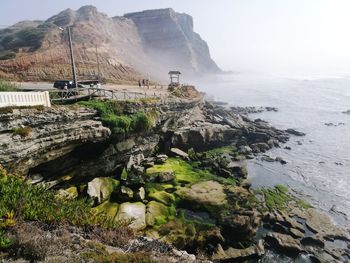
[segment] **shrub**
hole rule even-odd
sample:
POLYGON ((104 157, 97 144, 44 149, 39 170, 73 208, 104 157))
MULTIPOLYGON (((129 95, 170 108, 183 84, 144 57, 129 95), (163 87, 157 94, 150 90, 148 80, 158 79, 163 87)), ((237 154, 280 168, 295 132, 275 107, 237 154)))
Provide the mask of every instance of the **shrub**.
POLYGON ((132 130, 135 132, 139 132, 146 131, 150 130, 153 124, 153 121, 151 117, 147 114, 142 111, 137 113, 132 116, 132 130))
POLYGON ((88 101, 86 102, 80 102, 79 104, 86 107, 92 108, 98 111, 98 112, 101 117, 102 122, 106 127, 110 128, 113 134, 125 134, 129 132, 141 132, 150 130, 154 122, 154 119, 157 118, 159 113, 155 111, 151 111, 147 113, 140 111, 134 114, 128 115, 123 114, 123 105, 115 101, 88 101))
POLYGON ((99 214, 94 214, 89 203, 86 199, 77 199, 73 200, 64 198, 60 198, 55 195, 55 192, 47 189, 43 186, 35 185, 28 185, 22 178, 12 175, 8 175, 2 168, 0 171, 0 194, 1 198, 0 203, 0 218, 4 218, 10 211, 14 213, 14 218, 18 218, 26 220, 37 221, 47 223, 69 223, 75 225, 97 225, 110 227, 114 227, 118 226, 113 224, 107 220, 105 215, 99 214))

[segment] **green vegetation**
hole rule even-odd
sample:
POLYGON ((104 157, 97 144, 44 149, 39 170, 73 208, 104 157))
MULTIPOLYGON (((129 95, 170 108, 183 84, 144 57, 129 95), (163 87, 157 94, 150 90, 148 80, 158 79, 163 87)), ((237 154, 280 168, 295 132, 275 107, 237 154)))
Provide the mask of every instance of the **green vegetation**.
POLYGON ((12 130, 13 135, 19 135, 23 138, 28 137, 32 131, 32 128, 27 126, 27 127, 16 128, 12 130))
POLYGON ((217 177, 209 172, 210 171, 204 170, 196 169, 187 162, 178 158, 169 158, 165 163, 160 165, 156 165, 152 167, 147 169, 146 173, 150 176, 153 174, 158 174, 165 171, 174 171, 176 177, 176 181, 179 182, 194 183, 200 181, 204 181, 216 178, 217 177))
POLYGON ((151 129, 154 123, 157 116, 155 112, 152 111, 148 112, 140 111, 134 114, 128 115, 123 114, 123 107, 120 103, 113 101, 88 101, 86 102, 80 102, 79 104, 86 107, 92 108, 98 111, 98 112, 101 117, 102 123, 106 126, 110 128, 113 134, 125 134, 131 132, 131 133, 136 132, 135 133, 147 131, 151 129))
POLYGON ((0 80, 0 92, 8 92, 17 91, 17 87, 16 85, 6 81, 0 80))
POLYGON ((51 224, 60 224, 65 223, 82 226, 91 225, 114 228, 118 226, 109 218, 104 214, 99 214, 92 210, 89 202, 85 199, 76 199, 74 200, 57 196, 55 192, 47 189, 42 186, 32 185, 27 184, 23 179, 14 175, 7 174, 5 170, 0 167, 0 248, 5 248, 11 245, 12 241, 5 234, 7 228, 15 224, 17 220, 34 221, 51 224))
POLYGON ((312 207, 304 201, 295 197, 292 196, 289 192, 288 188, 282 185, 277 185, 273 188, 263 188, 255 191, 257 195, 262 195, 264 198, 264 203, 266 207, 270 210, 276 209, 281 211, 287 209, 289 204, 293 202, 295 204, 299 207, 305 209, 312 207))
POLYGON ((43 26, 39 26, 37 27, 29 27, 14 31, 10 29, 4 32, 0 38, 0 45, 4 47, 4 49, 13 50, 19 48, 28 48, 32 51, 36 50, 41 46, 43 38, 44 38, 48 29, 43 26))

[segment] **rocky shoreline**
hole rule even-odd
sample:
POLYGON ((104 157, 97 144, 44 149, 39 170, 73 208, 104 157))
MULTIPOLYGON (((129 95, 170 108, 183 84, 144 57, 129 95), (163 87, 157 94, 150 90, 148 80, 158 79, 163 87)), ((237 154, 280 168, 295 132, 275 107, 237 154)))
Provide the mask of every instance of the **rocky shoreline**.
MULTIPOLYGON (((132 114, 140 110, 157 112, 152 129, 148 131, 119 135, 112 134, 109 128, 103 126, 96 111, 75 106, 50 109, 13 109, 0 113, 0 164, 10 171, 27 177, 28 182, 45 185, 66 198, 81 198, 88 197, 96 212, 107 214, 112 220, 125 223, 144 238, 135 239, 139 245, 157 240, 158 246, 154 245, 155 251, 162 244, 169 244, 168 252, 175 247, 165 262, 211 262, 239 262, 264 258, 271 250, 291 258, 306 257, 309 262, 346 262, 350 253, 350 234, 332 223, 329 218, 290 194, 288 189, 279 185, 272 189, 251 190, 244 160, 259 157, 273 147, 279 147, 292 136, 304 136, 300 132, 290 129, 283 131, 270 126, 267 122, 259 119, 251 120, 243 113, 243 109, 229 109, 209 103, 200 98, 191 100, 179 99, 169 100, 166 104, 159 102, 129 102, 122 105, 123 114, 132 114), (27 133, 14 132, 26 128, 27 133)), ((166 251, 153 252, 153 258, 157 258, 166 251)))

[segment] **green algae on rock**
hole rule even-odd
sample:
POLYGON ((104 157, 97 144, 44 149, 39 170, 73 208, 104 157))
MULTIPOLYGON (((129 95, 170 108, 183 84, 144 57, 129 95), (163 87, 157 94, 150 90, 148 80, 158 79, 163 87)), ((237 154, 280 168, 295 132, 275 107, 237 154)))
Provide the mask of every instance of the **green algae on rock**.
POLYGON ((164 164, 156 165, 146 170, 146 176, 152 176, 157 177, 160 173, 172 170, 175 174, 176 181, 179 182, 192 183, 200 181, 208 180, 216 177, 208 171, 196 169, 187 162, 181 159, 177 158, 168 158, 164 164))

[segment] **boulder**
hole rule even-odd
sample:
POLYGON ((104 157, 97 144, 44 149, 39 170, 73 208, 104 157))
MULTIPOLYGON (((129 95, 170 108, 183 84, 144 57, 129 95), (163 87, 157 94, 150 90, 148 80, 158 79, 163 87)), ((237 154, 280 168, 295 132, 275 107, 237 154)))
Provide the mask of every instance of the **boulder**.
POLYGON ((253 143, 255 144, 251 144, 250 146, 253 152, 256 153, 265 152, 269 150, 270 148, 268 144, 264 143, 253 143))
POLYGON ((134 194, 134 198, 138 201, 141 201, 145 199, 145 191, 144 187, 140 187, 134 194))
POLYGON ((189 157, 187 153, 177 148, 171 148, 170 151, 173 155, 180 157, 186 160, 190 159, 189 158, 189 157))
POLYGON ((221 207, 227 203, 227 197, 224 191, 223 185, 215 181, 205 181, 194 184, 189 188, 185 187, 181 188, 175 192, 181 199, 189 205, 191 204, 196 207, 205 208, 209 209, 212 207, 214 208, 221 207))
POLYGON ((96 207, 93 208, 93 210, 96 214, 100 214, 101 213, 106 215, 109 219, 114 220, 116 216, 119 206, 119 204, 108 200, 104 202, 96 207))
POLYGON ((146 224, 149 226, 157 225, 166 223, 167 219, 169 215, 169 211, 168 207, 161 203, 155 201, 151 201, 147 204, 146 209, 146 224))
POLYGON ((159 154, 161 155, 157 155, 154 159, 154 163, 157 164, 164 164, 168 158, 168 156, 164 154, 159 154))
POLYGON ((122 203, 119 208, 116 218, 118 222, 127 224, 130 228, 137 230, 145 229, 146 225, 146 207, 143 203, 137 202, 139 203, 132 203, 126 202, 128 203, 122 203))
POLYGON ((305 136, 306 134, 302 132, 300 132, 294 129, 288 129, 284 131, 288 132, 287 133, 297 136, 305 136))
POLYGON ((107 177, 100 177, 94 179, 90 182, 88 184, 87 194, 92 198, 96 200, 98 204, 99 204, 108 199, 112 193, 116 188, 119 184, 120 182, 114 179, 107 177))

